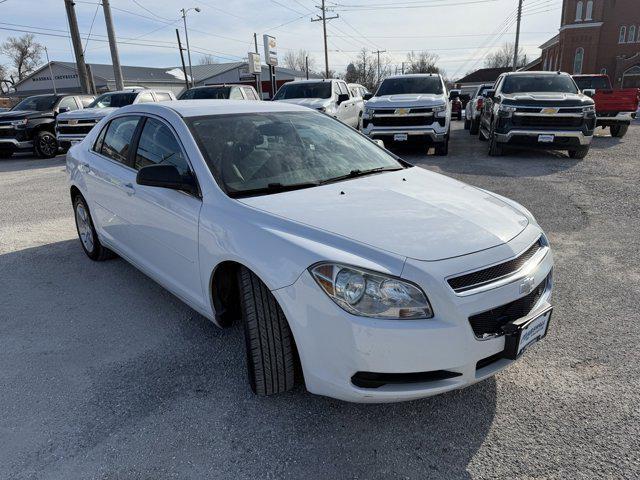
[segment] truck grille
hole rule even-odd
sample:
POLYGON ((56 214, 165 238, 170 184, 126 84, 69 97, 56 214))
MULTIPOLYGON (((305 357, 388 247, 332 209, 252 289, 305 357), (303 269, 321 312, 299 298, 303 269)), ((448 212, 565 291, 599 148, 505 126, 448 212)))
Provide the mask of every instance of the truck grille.
POLYGON ((527 295, 509 303, 469 317, 469 321, 474 333, 477 338, 482 338, 485 336, 501 335, 503 326, 509 322, 516 320, 525 316, 532 310, 543 295, 550 280, 551 273, 532 292, 527 295))
POLYGON ((584 117, 579 117, 547 116, 532 116, 522 115, 522 116, 513 116, 513 126, 531 127, 572 128, 581 127, 584 122, 584 117))
POLYGON ((0 128, 0 138, 14 138, 16 134, 15 135, 15 130, 12 128, 0 128))
POLYGON ((386 127, 407 126, 418 126, 429 125, 433 123, 432 116, 399 116, 395 117, 375 117, 372 123, 376 126, 386 127))
POLYGON ((63 134, 88 134, 97 122, 94 120, 81 120, 76 123, 72 124, 65 122, 58 122, 57 127, 58 133, 63 134))
POLYGON ((488 284, 518 271, 543 247, 540 238, 535 243, 524 252, 517 257, 506 262, 473 272, 448 279, 447 281, 451 288, 457 293, 461 293, 488 284))

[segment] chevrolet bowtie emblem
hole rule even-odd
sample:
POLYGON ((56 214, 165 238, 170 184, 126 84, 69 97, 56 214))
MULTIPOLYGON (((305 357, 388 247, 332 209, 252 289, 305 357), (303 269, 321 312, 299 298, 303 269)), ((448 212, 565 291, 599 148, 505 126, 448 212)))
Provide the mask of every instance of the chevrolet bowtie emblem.
POLYGON ((70 125, 76 125, 78 124, 78 120, 69 120, 68 123, 70 125))
POLYGON ((397 108, 394 113, 397 115, 405 115, 409 114, 410 110, 409 108, 397 108))
POLYGON ((543 108, 541 112, 543 114, 551 115, 556 114, 560 111, 559 110, 558 108, 543 108))

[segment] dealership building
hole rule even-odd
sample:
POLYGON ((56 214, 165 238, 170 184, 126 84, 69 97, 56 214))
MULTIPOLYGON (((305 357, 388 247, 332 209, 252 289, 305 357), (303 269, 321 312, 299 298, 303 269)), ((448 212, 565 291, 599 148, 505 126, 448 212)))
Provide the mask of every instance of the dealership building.
MULTIPOLYGON (((10 94, 21 98, 33 95, 57 92, 72 93, 81 93, 80 81, 75 62, 68 62, 53 61, 41 67, 15 85, 15 93, 10 94)), ((125 87, 139 87, 169 90, 177 95, 185 89, 185 80, 183 70, 177 67, 162 68, 131 66, 121 66, 125 87)), ((204 65, 194 65, 192 69, 195 84, 199 86, 226 83, 237 83, 255 85, 255 77, 249 73, 248 62, 234 62, 204 65)), ((90 78, 96 93, 102 93, 116 89, 115 77, 112 64, 87 64, 90 74, 90 78)), ((287 82, 307 78, 307 73, 280 67, 275 67, 276 82, 278 87, 287 82)), ((262 84, 263 98, 269 98, 270 87, 269 80, 269 70, 267 66, 262 66, 262 84)), ((322 78, 311 73, 308 78, 322 78)))

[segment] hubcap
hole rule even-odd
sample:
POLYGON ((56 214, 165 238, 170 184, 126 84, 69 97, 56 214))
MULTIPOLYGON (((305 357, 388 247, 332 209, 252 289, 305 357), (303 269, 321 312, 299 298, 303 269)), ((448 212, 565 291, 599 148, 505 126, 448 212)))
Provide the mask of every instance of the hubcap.
POLYGON ((78 203, 76 209, 76 220, 79 236, 82 243, 85 248, 88 252, 92 252, 94 248, 94 243, 93 234, 86 209, 82 203, 78 203))
POLYGON ((57 142, 55 138, 49 135, 44 135, 40 140, 39 144, 41 151, 47 155, 51 155, 56 153, 57 146, 57 142))

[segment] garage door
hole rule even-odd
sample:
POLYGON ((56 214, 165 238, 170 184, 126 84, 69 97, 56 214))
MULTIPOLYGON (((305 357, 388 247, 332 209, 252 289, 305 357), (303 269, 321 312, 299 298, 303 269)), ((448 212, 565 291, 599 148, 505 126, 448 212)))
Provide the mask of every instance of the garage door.
POLYGON ((623 88, 640 88, 640 66, 635 66, 628 70, 623 74, 623 80, 622 84, 623 88))

